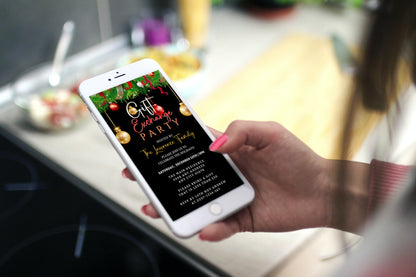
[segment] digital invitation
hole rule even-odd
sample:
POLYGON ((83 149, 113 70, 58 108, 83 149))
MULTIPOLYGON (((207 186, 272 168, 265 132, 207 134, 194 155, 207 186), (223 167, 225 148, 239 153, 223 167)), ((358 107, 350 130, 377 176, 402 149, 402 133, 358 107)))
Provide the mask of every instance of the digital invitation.
POLYGON ((130 156, 141 173, 173 220, 177 219, 243 184, 241 179, 221 154, 208 151, 211 140, 185 105, 176 94, 158 70, 108 90, 99 93, 90 97, 96 107, 113 131, 114 135, 130 156))

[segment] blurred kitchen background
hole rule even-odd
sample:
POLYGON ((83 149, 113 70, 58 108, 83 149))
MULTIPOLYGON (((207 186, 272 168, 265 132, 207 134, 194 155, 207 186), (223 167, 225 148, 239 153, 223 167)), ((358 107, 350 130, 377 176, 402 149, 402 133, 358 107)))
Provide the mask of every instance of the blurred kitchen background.
MULTIPOLYGON (((178 13, 178 6, 176 1, 150 0, 131 0, 117 1, 113 0, 59 1, 38 0, 35 4, 30 4, 26 1, 1 1, 0 6, 1 23, 0 28, 1 39, 0 50, 2 54, 0 58, 0 88, 4 89, 24 74, 48 62, 52 62, 63 25, 66 21, 70 20, 74 22, 76 27, 68 53, 68 57, 119 36, 129 36, 134 27, 138 28, 137 22, 152 18, 162 20, 170 30, 170 38, 176 42, 181 38, 181 23, 178 13)), ((280 12, 279 2, 284 2, 283 7, 290 5, 291 0, 212 0, 214 8, 218 10, 231 7, 245 14, 250 13, 254 16, 267 20, 282 17, 292 10, 280 12), (276 5, 277 11, 272 10, 276 5)), ((376 6, 376 0, 306 0, 298 2, 312 3, 315 7, 324 3, 325 9, 332 9, 333 16, 343 16, 345 7, 351 6, 360 7, 360 6, 371 7, 376 6)), ((235 26, 230 26, 230 31, 243 35, 249 39, 253 34, 235 26)), ((137 32, 128 38, 136 46, 140 46, 142 37, 137 32)), ((212 48, 216 48, 215 39, 211 38, 207 45, 212 48)), ((216 37, 215 32, 210 35, 216 37)), ((327 29, 328 25, 321 28, 327 29)), ((272 23, 267 25, 276 25, 272 23)))
POLYGON ((42 0, 32 3, 24 1, 1 1, 0 6, 0 11, 2 19, 0 29, 2 43, 0 49, 3 54, 0 61, 1 69, 0 85, 4 85, 15 80, 17 76, 33 67, 52 60, 64 21, 71 20, 75 22, 76 29, 72 44, 68 53, 69 56, 82 51, 118 35, 128 33, 130 20, 145 18, 155 16, 163 16, 166 11, 174 12, 174 1, 154 0, 127 1, 104 0, 70 1, 56 1, 42 0))
MULTIPOLYGON (((145 57, 155 58, 162 66, 207 125, 222 130, 234 119, 279 121, 321 155, 330 158, 339 158, 338 144, 342 128, 343 109, 347 101, 357 55, 368 16, 377 6, 377 0, 205 0, 41 0, 35 1, 7 0, 0 3, 0 177, 0 273, 37 276, 54 275, 185 276, 327 276, 345 259, 345 251, 339 243, 339 231, 318 229, 275 234, 239 234, 219 243, 206 243, 194 238, 183 240, 175 238, 160 220, 151 220, 140 213, 140 207, 148 201, 137 185, 120 177, 123 164, 77 97, 77 85, 84 79, 145 57)), ((368 146, 374 133, 384 120, 384 116, 363 111, 363 117, 355 131, 351 158, 369 162, 368 146)), ((345 233, 348 248, 360 243, 360 237, 345 233)))

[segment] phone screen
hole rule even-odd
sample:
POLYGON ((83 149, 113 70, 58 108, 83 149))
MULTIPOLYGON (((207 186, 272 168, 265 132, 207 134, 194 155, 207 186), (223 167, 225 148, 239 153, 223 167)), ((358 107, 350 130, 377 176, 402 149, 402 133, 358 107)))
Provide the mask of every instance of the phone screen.
POLYGON ((90 98, 132 160, 172 219, 175 220, 185 215, 243 184, 243 181, 230 165, 222 154, 211 152, 208 148, 212 141, 201 126, 169 84, 159 70, 153 72, 91 96, 90 98))

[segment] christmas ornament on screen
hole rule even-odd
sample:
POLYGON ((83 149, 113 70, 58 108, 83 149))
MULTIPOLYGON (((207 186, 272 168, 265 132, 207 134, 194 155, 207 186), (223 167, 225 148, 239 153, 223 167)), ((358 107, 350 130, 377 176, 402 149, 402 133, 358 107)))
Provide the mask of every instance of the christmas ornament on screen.
POLYGON ((135 115, 139 112, 138 111, 135 107, 131 106, 128 106, 128 112, 129 114, 134 116, 135 115))
POLYGON ((110 110, 115 111, 117 111, 119 109, 119 105, 115 103, 110 103, 109 106, 110 110))
POLYGON ((163 107, 159 105, 154 103, 151 98, 147 98, 146 96, 146 98, 152 105, 153 110, 154 114, 159 116, 163 115, 165 111, 163 107))
POLYGON ((187 107, 182 101, 180 101, 179 97, 178 97, 175 92, 174 94, 176 97, 179 103, 179 110, 182 115, 186 116, 190 116, 192 114, 187 107))
POLYGON ((164 108, 159 105, 155 104, 152 105, 152 106, 155 114, 159 116, 163 114, 164 112, 164 108))
POLYGON ((115 125, 114 123, 105 111, 104 112, 105 114, 111 123, 112 123, 114 132, 115 132, 116 137, 121 144, 126 144, 130 142, 131 138, 128 132, 124 131, 122 131, 120 127, 115 125))
POLYGON ((180 102, 179 106, 179 110, 182 115, 186 116, 190 116, 191 114, 191 113, 187 107, 183 102, 180 102))
POLYGON ((122 131, 118 126, 113 129, 116 133, 116 137, 121 144, 126 144, 130 142, 131 138, 128 132, 122 131))

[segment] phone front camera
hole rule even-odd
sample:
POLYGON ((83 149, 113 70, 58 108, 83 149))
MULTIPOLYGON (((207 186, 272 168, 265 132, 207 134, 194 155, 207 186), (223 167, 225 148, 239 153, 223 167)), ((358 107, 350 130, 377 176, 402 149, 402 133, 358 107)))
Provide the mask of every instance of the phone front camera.
POLYGON ((111 81, 111 78, 109 78, 108 81, 111 81))

